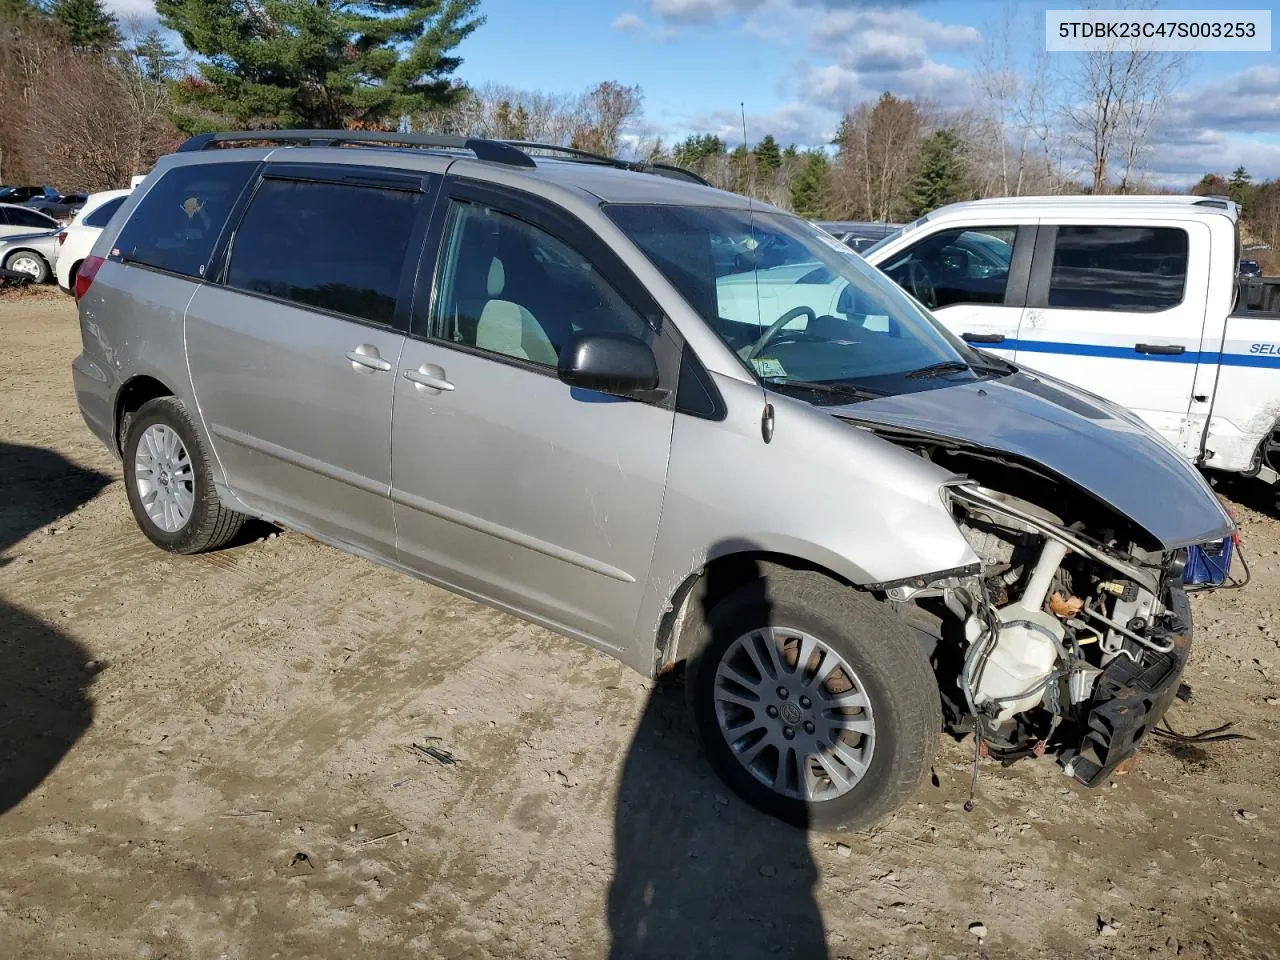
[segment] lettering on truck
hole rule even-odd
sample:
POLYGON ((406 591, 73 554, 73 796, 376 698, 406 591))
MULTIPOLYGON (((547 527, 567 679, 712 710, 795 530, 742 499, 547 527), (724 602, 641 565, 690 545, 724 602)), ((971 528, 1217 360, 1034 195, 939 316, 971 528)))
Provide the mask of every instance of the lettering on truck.
POLYGON ((1249 354, 1270 355, 1280 355, 1280 344, 1268 343, 1253 343, 1249 349, 1249 354))

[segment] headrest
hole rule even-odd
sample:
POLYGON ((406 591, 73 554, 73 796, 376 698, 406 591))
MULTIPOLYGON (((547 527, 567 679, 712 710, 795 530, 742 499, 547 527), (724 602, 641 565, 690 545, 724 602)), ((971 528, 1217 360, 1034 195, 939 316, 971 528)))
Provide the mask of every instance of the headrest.
POLYGON ((501 260, 496 257, 491 261, 488 273, 487 282, 487 295, 491 298, 497 298, 502 295, 505 285, 505 272, 501 260))

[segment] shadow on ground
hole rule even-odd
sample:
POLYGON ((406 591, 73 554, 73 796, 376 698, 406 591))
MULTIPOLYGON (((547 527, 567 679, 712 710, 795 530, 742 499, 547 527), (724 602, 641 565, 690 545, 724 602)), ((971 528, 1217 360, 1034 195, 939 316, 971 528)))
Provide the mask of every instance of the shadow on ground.
POLYGON ((37 447, 0 442, 0 490, 4 494, 0 512, 0 552, 5 551, 33 532, 55 522, 91 499, 110 482, 110 478, 100 472, 79 467, 53 451, 37 447))
MULTIPOLYGON (((650 696, 622 770, 615 820, 615 874, 607 899, 611 937, 610 960, 673 958, 684 960, 749 960, 760 957, 826 960, 823 920, 813 893, 818 871, 808 848, 807 832, 760 813, 730 793, 712 771, 694 739, 684 704, 684 676, 665 676, 650 696)), ((715 584, 706 584, 706 595, 717 596, 715 584)))
MULTIPOLYGON (((90 656, 78 643, 5 600, 0 600, 0 814, 7 812, 43 782, 93 721, 93 705, 87 689, 92 675, 85 665, 90 656)), ((105 475, 78 467, 52 451, 0 442, 0 489, 5 493, 0 516, 0 551, 8 550, 30 534, 66 516, 99 492, 110 480, 105 475)), ((0 557, 0 565, 22 562, 18 557, 0 557)))

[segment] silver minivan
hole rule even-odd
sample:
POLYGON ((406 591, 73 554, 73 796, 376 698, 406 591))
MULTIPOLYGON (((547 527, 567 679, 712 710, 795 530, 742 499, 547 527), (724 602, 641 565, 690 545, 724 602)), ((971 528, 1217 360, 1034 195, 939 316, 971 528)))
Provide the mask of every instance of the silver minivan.
POLYGON ((75 280, 84 345, 72 368, 84 421, 122 459, 129 501, 142 533, 163 549, 187 555, 228 545, 247 517, 261 517, 585 641, 652 677, 682 664, 691 720, 711 765, 749 803, 796 824, 866 825, 905 801, 928 769, 943 729, 973 736, 975 759, 1054 755, 1080 783, 1096 785, 1133 752, 1176 693, 1192 626, 1182 579, 1190 549, 1231 536, 1233 524, 1197 471, 1132 415, 1094 396, 972 348, 946 331, 915 301, 833 238, 788 213, 696 183, 678 170, 498 142, 411 135, 309 131, 202 135, 159 163, 106 229, 75 280))

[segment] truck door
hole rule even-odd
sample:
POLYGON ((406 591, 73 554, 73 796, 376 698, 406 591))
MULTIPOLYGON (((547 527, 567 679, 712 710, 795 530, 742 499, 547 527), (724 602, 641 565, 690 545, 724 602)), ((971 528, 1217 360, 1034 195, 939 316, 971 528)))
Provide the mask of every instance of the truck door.
POLYGON ((1025 299, 1036 226, 1032 224, 973 224, 936 230, 879 264, 881 270, 928 308, 949 330, 975 346, 1012 359, 1025 299))
POLYGON ((1200 357, 1206 310, 1210 237, 1208 227, 1201 222, 1167 220, 1099 223, 1077 218, 1066 218, 1039 227, 1027 299, 1014 360, 1115 401, 1135 412, 1189 458, 1198 455, 1201 429, 1189 416, 1200 357))

